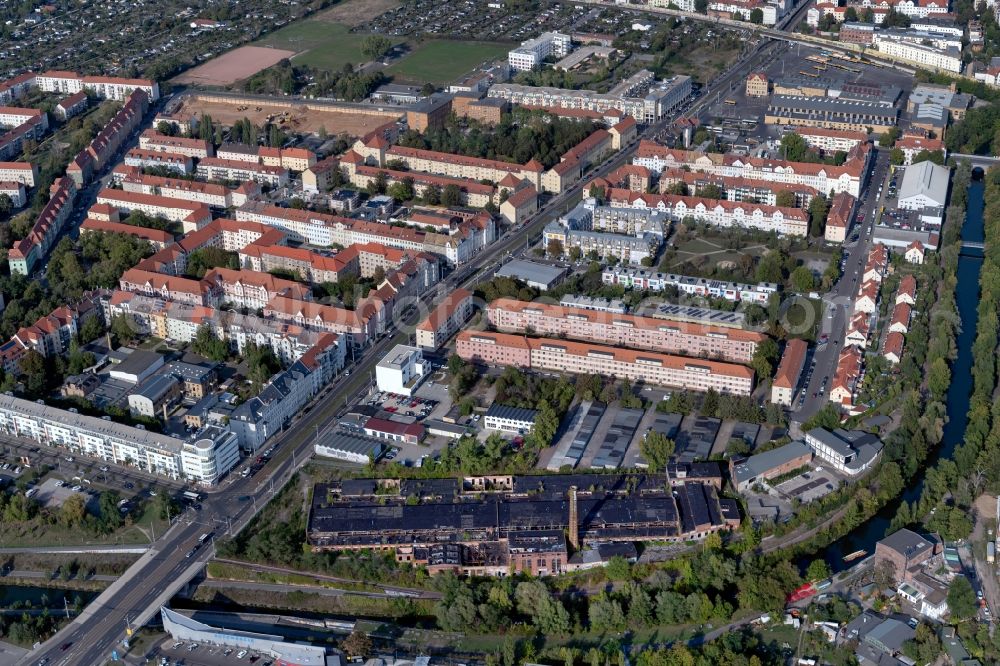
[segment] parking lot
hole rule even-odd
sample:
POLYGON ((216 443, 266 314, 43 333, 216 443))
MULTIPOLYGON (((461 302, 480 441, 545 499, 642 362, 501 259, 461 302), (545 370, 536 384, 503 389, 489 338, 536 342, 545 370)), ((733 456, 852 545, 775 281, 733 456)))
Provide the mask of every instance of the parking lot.
POLYGON ((830 470, 822 468, 816 468, 775 486, 775 490, 788 500, 798 499, 803 503, 808 503, 821 498, 837 489, 843 481, 843 477, 830 470))
POLYGON ((176 642, 169 638, 160 644, 158 648, 154 651, 155 661, 149 662, 161 666, 174 665, 193 666, 223 666, 227 664, 255 664, 259 666, 271 666, 273 662, 269 656, 254 652, 241 649, 217 646, 201 645, 194 643, 176 642))

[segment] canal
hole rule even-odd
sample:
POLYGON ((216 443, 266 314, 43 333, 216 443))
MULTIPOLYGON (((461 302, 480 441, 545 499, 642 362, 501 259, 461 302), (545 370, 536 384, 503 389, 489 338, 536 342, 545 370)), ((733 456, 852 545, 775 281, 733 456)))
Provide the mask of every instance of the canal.
MULTIPOLYGON (((872 518, 825 549, 824 557, 835 573, 844 569, 850 564, 843 561, 844 556, 859 550, 872 554, 877 541, 883 538, 902 502, 912 503, 918 500, 923 490, 924 470, 942 458, 951 458, 956 447, 964 438, 972 388, 972 348, 976 335, 979 295, 979 277, 983 258, 962 253, 959 258, 957 270, 956 303, 961 324, 956 340, 957 356, 952 366, 952 382, 947 393, 946 402, 948 421, 944 428, 941 445, 932 452, 923 468, 916 474, 900 497, 888 504, 872 518)), ((984 199, 985 185, 981 175, 969 183, 967 213, 962 232, 962 240, 981 243, 984 239, 984 199)))

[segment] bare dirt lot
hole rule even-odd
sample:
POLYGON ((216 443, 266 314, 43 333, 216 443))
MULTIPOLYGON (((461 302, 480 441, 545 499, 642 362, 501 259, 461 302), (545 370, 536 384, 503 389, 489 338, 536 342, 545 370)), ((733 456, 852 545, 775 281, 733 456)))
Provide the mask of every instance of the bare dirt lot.
POLYGON ((245 46, 226 53, 182 74, 174 80, 178 83, 216 86, 227 85, 250 76, 296 54, 292 51, 254 46, 245 46))
POLYGON ((284 127, 293 132, 317 132, 322 126, 331 135, 345 134, 352 137, 359 137, 392 120, 392 116, 369 115, 338 110, 327 110, 314 107, 308 108, 303 104, 283 105, 252 101, 245 109, 243 103, 230 103, 207 100, 198 96, 189 96, 184 99, 177 112, 187 115, 209 114, 215 122, 231 126, 235 121, 245 118, 258 125, 262 125, 268 121, 268 115, 276 117, 287 111, 288 115, 284 127))
POLYGON ((400 0, 350 0, 340 3, 329 9, 316 15, 317 19, 329 22, 343 24, 351 28, 367 22, 373 17, 379 16, 383 13, 400 5, 400 0))

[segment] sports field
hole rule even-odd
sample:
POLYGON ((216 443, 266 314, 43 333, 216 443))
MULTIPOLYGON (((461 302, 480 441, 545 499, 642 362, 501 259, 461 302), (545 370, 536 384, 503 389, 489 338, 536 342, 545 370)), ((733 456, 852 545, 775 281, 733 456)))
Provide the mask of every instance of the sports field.
POLYGON ((483 62, 505 56, 512 45, 493 42, 436 40, 417 45, 411 53, 385 70, 386 74, 392 76, 396 79, 419 83, 445 83, 450 82, 467 73, 483 62))
POLYGON ((175 82, 198 84, 210 86, 222 86, 250 76, 277 63, 281 60, 295 54, 291 51, 264 47, 244 46, 223 54, 198 66, 176 77, 175 82))
POLYGON ((361 52, 361 44, 366 35, 350 32, 348 27, 340 24, 314 18, 296 22, 264 37, 253 44, 289 50, 298 54, 291 59, 295 63, 332 71, 340 70, 345 63, 360 64, 368 60, 361 52))

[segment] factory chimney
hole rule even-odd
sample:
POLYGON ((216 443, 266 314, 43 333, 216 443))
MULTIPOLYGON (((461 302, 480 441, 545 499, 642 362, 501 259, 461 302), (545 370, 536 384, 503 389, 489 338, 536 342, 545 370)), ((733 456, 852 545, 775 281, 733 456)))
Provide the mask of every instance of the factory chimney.
POLYGON ((568 537, 571 547, 575 550, 579 550, 580 546, 578 527, 577 487, 572 485, 569 489, 569 528, 568 537))

